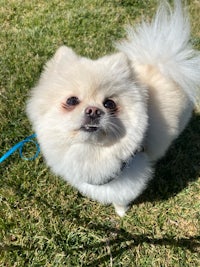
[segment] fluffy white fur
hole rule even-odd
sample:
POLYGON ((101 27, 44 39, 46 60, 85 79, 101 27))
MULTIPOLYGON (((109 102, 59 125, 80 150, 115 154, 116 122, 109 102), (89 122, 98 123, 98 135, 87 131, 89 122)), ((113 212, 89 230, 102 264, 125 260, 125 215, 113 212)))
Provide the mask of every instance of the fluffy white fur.
POLYGON ((185 127, 191 116, 200 82, 200 54, 192 48, 189 42, 190 34, 188 18, 183 11, 180 1, 175 1, 175 7, 173 11, 167 4, 162 2, 152 23, 143 23, 135 29, 128 27, 128 39, 119 43, 117 47, 120 51, 113 55, 103 57, 97 60, 91 60, 77 55, 69 48, 64 46, 58 49, 55 55, 47 64, 36 87, 32 89, 31 95, 27 105, 27 113, 37 134, 38 140, 47 163, 55 173, 61 176, 82 193, 97 201, 107 204, 113 203, 117 212, 120 216, 124 215, 130 202, 134 200, 144 189, 152 176, 152 164, 158 159, 163 156, 172 142, 185 127), (97 122, 92 121, 88 123, 86 109, 96 108, 101 115, 97 122), (111 110, 104 104, 106 99, 112 100, 116 105, 116 110, 111 110), (70 106, 65 104, 72 96, 78 98, 79 102, 70 106), (144 151, 139 150, 144 146, 144 151), (94 127, 98 129, 93 131, 94 127))

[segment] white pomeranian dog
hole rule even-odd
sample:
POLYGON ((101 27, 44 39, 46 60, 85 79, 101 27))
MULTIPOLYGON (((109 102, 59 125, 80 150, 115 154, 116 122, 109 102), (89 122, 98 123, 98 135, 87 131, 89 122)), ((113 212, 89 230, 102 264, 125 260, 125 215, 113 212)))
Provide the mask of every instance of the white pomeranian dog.
POLYGON ((176 0, 173 11, 166 2, 162 2, 152 22, 150 23, 143 22, 135 28, 129 27, 127 31, 127 40, 122 41, 116 45, 119 52, 94 60, 79 56, 71 49, 65 46, 60 47, 52 58, 47 64, 36 87, 33 88, 27 106, 27 113, 35 131, 43 154, 48 166, 50 166, 54 173, 61 176, 84 195, 105 204, 113 204, 118 215, 123 216, 127 210, 130 203, 144 190, 152 176, 153 164, 164 155, 172 142, 184 129, 190 118, 194 107, 200 81, 200 53, 193 49, 189 41, 190 35, 190 29, 188 17, 181 5, 181 1, 176 0))

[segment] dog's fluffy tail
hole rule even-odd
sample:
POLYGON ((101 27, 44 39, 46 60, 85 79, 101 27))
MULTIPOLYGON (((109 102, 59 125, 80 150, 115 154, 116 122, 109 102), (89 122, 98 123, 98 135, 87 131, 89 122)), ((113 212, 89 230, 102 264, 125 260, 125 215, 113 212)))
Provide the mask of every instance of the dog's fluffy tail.
POLYGON ((117 48, 122 52, 126 54, 130 60, 137 64, 147 64, 155 66, 166 76, 173 80, 183 88, 192 100, 194 100, 199 96, 200 76, 200 53, 192 48, 190 41, 190 26, 188 17, 186 13, 183 9, 180 0, 174 0, 174 11, 165 0, 163 1, 159 7, 155 17, 151 23, 144 22, 135 28, 127 27, 128 39, 117 44, 117 48))

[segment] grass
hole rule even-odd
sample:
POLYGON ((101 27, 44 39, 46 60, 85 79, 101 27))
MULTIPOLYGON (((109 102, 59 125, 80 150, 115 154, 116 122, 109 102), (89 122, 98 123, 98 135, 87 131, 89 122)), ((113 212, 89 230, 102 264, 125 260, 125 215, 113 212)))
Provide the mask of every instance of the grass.
MULTIPOLYGON (((194 114, 190 124, 181 136, 171 148, 165 158, 158 163, 155 177, 143 195, 139 197, 125 217, 121 219, 116 216, 112 207, 103 206, 82 196, 61 179, 53 175, 46 166, 41 156, 33 161, 22 161, 16 153, 0 165, 0 266, 4 267, 43 266, 48 267, 67 266, 168 266, 200 266, 200 182, 199 175, 200 143, 200 114, 198 109, 194 114)), ((113 52, 113 42, 124 36, 124 25, 137 23, 143 17, 151 17, 156 7, 156 1, 147 1, 116 0, 110 1, 98 0, 62 0, 44 1, 12 0, 6 1, 0 0, 0 34, 1 38, 0 49, 0 123, 1 135, 0 139, 1 155, 13 145, 31 134, 31 127, 25 115, 25 104, 29 90, 37 81, 43 65, 53 54, 59 45, 66 44, 74 48, 76 52, 82 55, 94 58, 113 52)), ((200 7, 199 2, 194 0, 187 0, 191 16, 192 28, 192 43, 200 50, 200 19, 199 15, 200 7)))

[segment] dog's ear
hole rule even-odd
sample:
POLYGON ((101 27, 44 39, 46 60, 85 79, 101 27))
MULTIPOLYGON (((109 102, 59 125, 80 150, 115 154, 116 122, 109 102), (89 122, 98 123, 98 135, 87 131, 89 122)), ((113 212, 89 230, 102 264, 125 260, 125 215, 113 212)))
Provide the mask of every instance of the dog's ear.
POLYGON ((51 71, 53 73, 59 71, 57 70, 68 68, 72 63, 77 61, 80 57, 70 48, 66 46, 61 46, 56 52, 52 58, 47 62, 45 66, 45 70, 49 72, 51 71))
POLYGON ((70 48, 66 46, 61 46, 56 52, 54 56, 54 61, 58 63, 59 62, 63 59, 72 62, 70 61, 74 61, 78 59, 79 58, 77 54, 70 48))
POLYGON ((117 81, 121 81, 122 83, 126 81, 133 75, 131 65, 130 67, 130 63, 126 55, 122 53, 115 53, 117 54, 106 56, 105 56, 99 59, 99 62, 102 62, 105 66, 109 68, 109 70, 108 75, 111 77, 115 77, 113 78, 117 81))
POLYGON ((123 73, 125 74, 130 73, 130 66, 128 58, 125 54, 121 53, 117 53, 115 54, 110 56, 110 70, 118 73, 119 74, 123 74, 123 73))

